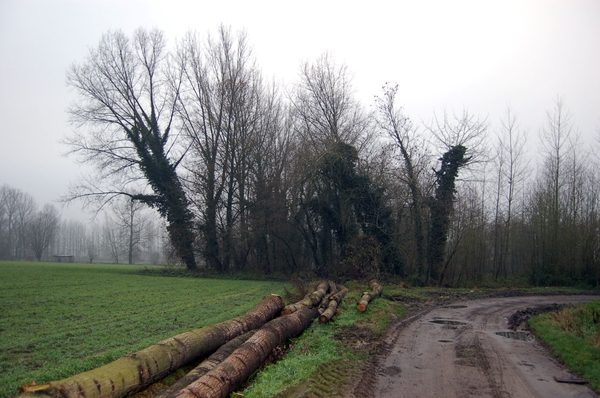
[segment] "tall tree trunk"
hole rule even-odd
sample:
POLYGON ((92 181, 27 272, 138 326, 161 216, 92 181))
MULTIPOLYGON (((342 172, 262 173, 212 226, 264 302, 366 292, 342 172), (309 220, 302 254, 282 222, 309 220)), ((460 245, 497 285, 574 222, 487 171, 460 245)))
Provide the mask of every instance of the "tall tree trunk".
POLYGON ((258 328, 279 314, 284 305, 282 298, 277 295, 271 295, 266 297, 256 306, 245 314, 227 321, 180 334, 152 345, 138 352, 126 355, 109 364, 74 376, 66 379, 50 383, 48 388, 40 391, 23 393, 17 398, 119 398, 143 389, 192 361, 213 352, 228 341, 245 332, 258 328))
POLYGON ((129 230, 128 253, 128 264, 133 264, 133 251, 134 243, 133 245, 134 231, 134 202, 132 198, 130 201, 130 212, 129 217, 130 215, 129 224, 129 230))
POLYGON ((204 255, 206 261, 209 267, 220 273, 224 273, 223 265, 220 260, 219 255, 219 245, 217 235, 216 215, 218 199, 215 185, 214 164, 210 163, 208 169, 206 198, 205 203, 206 210, 203 228, 205 242, 204 255))
POLYGON ((428 271, 427 275, 428 283, 432 283, 442 284, 440 278, 442 265, 444 260, 444 252, 446 245, 451 213, 452 215, 455 189, 455 181, 458 175, 459 168, 465 164, 468 160, 464 157, 466 150, 465 146, 459 145, 453 147, 442 156, 442 164, 440 170, 436 171, 437 181, 435 196, 431 203, 431 223, 429 236, 428 253, 428 271))

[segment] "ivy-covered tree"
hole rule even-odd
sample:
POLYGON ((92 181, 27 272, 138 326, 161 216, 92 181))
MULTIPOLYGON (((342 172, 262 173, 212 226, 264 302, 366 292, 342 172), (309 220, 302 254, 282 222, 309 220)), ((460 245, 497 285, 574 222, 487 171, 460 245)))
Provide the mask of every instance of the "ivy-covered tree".
POLYGON ((131 38, 119 31, 106 33, 102 38, 97 48, 91 49, 87 58, 82 64, 73 64, 67 75, 68 85, 75 89, 79 100, 70 108, 71 120, 78 130, 65 141, 70 148, 70 152, 79 156, 81 161, 95 167, 95 175, 81 182, 72 188, 67 200, 82 198, 101 207, 116 197, 124 195, 153 207, 166 219, 170 240, 178 255, 190 270, 197 270, 194 252, 194 242, 193 215, 189 208, 188 199, 176 169, 183 156, 176 153, 177 133, 172 129, 176 105, 178 101, 181 79, 178 70, 170 64, 164 36, 161 31, 138 29, 131 38))
POLYGON ((436 177, 436 182, 435 197, 431 198, 430 206, 431 216, 430 214, 431 221, 429 233, 428 254, 428 280, 439 284, 443 281, 445 267, 443 266, 444 260, 444 252, 446 245, 451 214, 452 213, 455 194, 456 190, 455 183, 460 168, 469 163, 469 158, 465 156, 467 148, 461 145, 458 145, 453 147, 445 153, 440 160, 442 165, 439 170, 435 171, 436 177))

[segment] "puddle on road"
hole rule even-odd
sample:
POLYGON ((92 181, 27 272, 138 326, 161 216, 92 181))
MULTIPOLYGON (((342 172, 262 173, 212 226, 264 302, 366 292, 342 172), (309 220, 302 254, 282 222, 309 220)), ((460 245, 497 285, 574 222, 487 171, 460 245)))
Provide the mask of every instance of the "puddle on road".
POLYGON ((465 322, 453 320, 439 319, 432 319, 434 320, 429 320, 429 322, 438 324, 447 325, 457 326, 462 325, 466 325, 467 323, 465 322))
POLYGON ((506 338, 510 338, 512 339, 524 341, 529 341, 533 340, 533 338, 529 333, 517 331, 516 332, 510 331, 497 331, 499 332, 495 332, 495 334, 506 338))
POLYGON ((443 307, 444 308, 449 308, 454 309, 467 308, 467 305, 448 305, 443 307))
POLYGON ((440 340, 438 340, 438 342, 445 343, 451 343, 454 341, 450 340, 442 339, 440 340))

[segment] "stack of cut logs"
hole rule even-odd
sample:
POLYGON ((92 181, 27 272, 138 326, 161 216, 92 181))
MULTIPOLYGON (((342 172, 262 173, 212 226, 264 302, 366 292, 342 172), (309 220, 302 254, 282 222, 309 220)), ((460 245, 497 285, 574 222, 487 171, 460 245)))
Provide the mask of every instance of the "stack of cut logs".
MULTIPOLYGON (((166 390, 159 392, 155 397, 170 398, 227 397, 254 373, 275 348, 287 340, 302 333, 318 315, 320 323, 331 321, 340 303, 349 290, 345 287, 325 280, 301 301, 284 307, 283 299, 277 295, 270 295, 245 314, 224 322, 181 334, 155 344, 141 351, 124 356, 109 364, 60 381, 38 385, 31 383, 21 388, 25 391, 16 398, 119 398, 140 391, 183 366, 212 353, 208 358, 166 390)), ((357 308, 363 313, 370 301, 381 293, 381 286, 375 281, 370 281, 371 293, 364 293, 357 308)))

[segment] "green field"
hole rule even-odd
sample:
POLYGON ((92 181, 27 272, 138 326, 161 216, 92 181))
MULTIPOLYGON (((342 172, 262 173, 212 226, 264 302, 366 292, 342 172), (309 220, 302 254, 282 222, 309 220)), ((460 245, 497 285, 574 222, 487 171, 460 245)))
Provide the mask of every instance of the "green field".
POLYGON ((68 264, 16 262, 0 262, 0 398, 17 394, 19 386, 34 381, 38 383, 61 379, 110 362, 127 353, 139 350, 175 334, 223 321, 244 313, 270 293, 284 293, 282 282, 262 282, 218 279, 180 278, 140 275, 140 266, 68 264))

